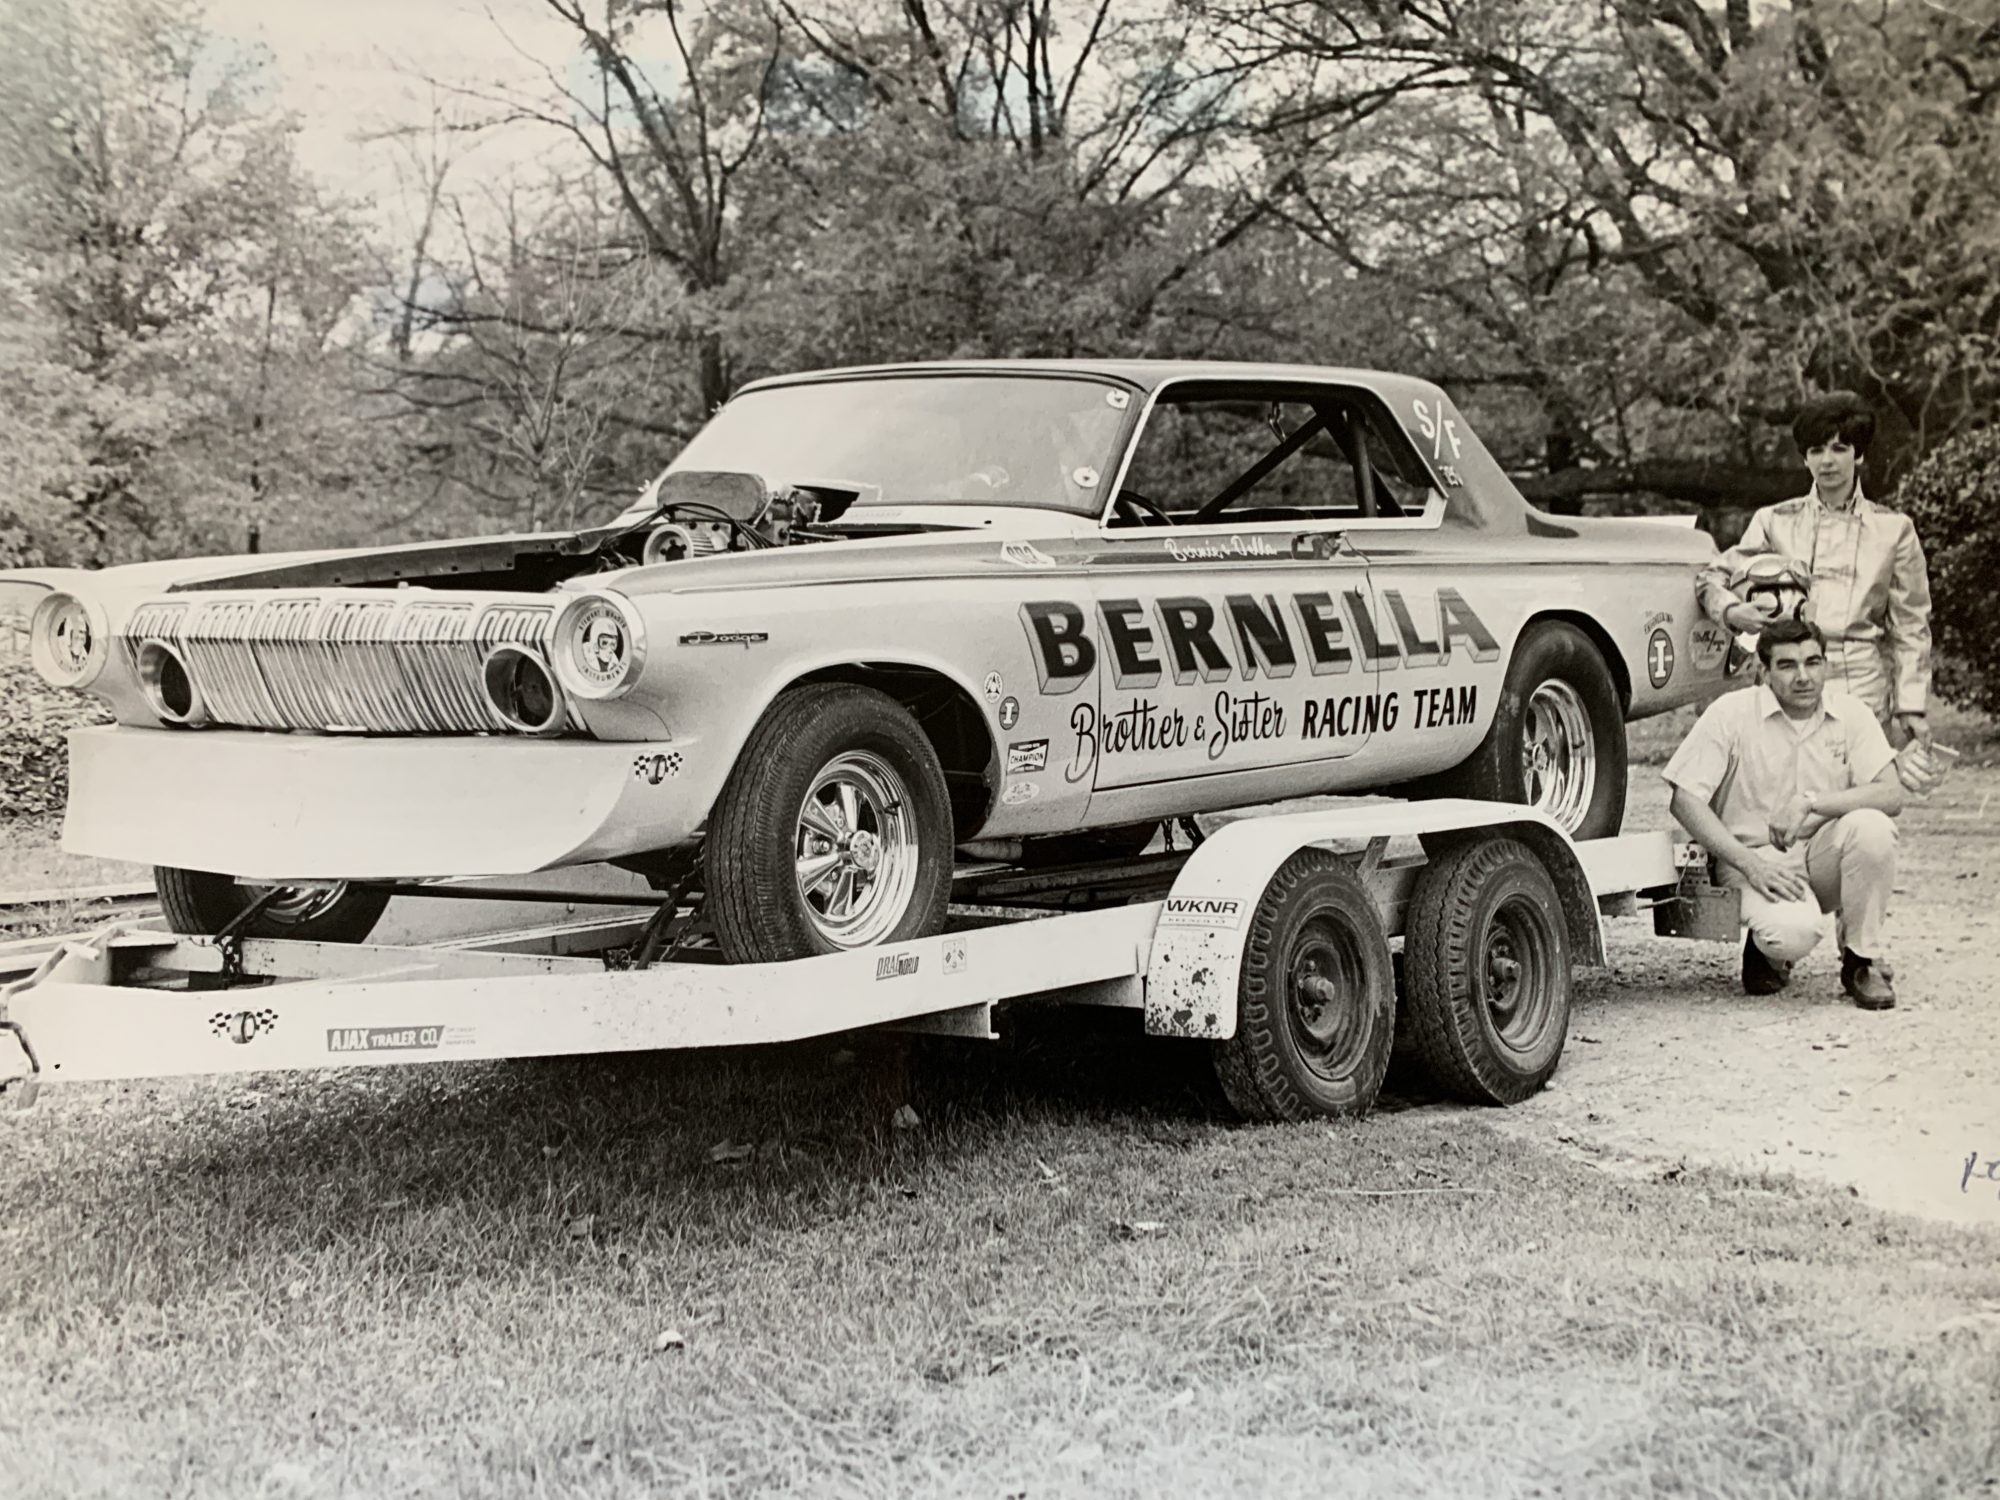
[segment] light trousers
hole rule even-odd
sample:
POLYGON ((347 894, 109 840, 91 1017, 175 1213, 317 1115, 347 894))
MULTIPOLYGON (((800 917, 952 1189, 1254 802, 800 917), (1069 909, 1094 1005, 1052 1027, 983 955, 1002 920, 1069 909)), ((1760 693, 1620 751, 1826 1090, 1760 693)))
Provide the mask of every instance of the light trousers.
POLYGON ((1743 884, 1739 873, 1729 870, 1730 882, 1741 888, 1742 914, 1759 948, 1774 962, 1792 962, 1804 957, 1821 940, 1824 913, 1837 912, 1840 946, 1870 960, 1882 956, 1882 929, 1893 885, 1897 834, 1893 819, 1877 809, 1858 809, 1827 822, 1805 843, 1778 855, 1804 871, 1813 899, 1772 902, 1743 884))

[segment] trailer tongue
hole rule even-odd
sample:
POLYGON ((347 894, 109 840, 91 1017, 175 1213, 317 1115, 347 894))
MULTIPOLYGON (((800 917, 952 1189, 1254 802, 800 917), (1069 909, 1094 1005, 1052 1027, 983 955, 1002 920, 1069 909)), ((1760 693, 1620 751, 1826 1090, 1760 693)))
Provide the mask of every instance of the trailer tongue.
POLYGON ((686 929, 698 910, 591 918, 423 945, 338 945, 279 940, 181 937, 120 923, 50 951, 34 971, 0 988, 0 1088, 14 1082, 25 1101, 44 1083, 769 1043, 885 1025, 991 1038, 994 1008, 1011 1003, 1090 1004, 1142 1010, 1148 1032, 1210 1040, 1230 1099, 1250 1116, 1290 1118, 1367 1109, 1385 1071, 1397 1004, 1425 1060, 1453 1092, 1498 1103, 1526 1096, 1552 1071, 1567 1029, 1571 964, 1601 962, 1598 908, 1670 892, 1676 878, 1668 836, 1646 833, 1573 846, 1549 821, 1514 805, 1443 801, 1272 815, 1228 824, 1191 851, 1053 871, 967 868, 955 882, 953 928, 933 937, 774 964, 724 965, 693 952, 644 967, 630 965, 664 917, 686 929), (1391 938, 1404 938, 1404 993, 1395 995, 1391 938))

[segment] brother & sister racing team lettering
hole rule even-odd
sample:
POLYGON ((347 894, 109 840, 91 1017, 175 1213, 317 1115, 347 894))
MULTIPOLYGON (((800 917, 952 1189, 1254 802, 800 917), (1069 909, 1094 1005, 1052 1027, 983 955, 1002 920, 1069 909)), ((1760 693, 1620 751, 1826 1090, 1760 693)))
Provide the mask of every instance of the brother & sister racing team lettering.
MULTIPOLYGON (((1093 703, 1078 703, 1070 721, 1079 742, 1065 779, 1081 780, 1100 756, 1169 751, 1200 743, 1213 761, 1238 744, 1281 738, 1290 731, 1307 740, 1337 739, 1395 730, 1402 717, 1401 693, 1374 691, 1306 698, 1293 726, 1286 705, 1267 692, 1217 689, 1210 714, 1192 713, 1145 697, 1170 673, 1174 685, 1289 679, 1302 668, 1313 677, 1346 674, 1359 662, 1368 673, 1444 665, 1457 647, 1474 662, 1489 662, 1500 654, 1497 640, 1455 588, 1435 591, 1435 626, 1428 635, 1400 591, 1383 591, 1386 625, 1360 590, 1293 592, 1281 606, 1277 595, 1230 594, 1218 605, 1201 596, 1106 599, 1098 602, 1095 634, 1082 607, 1060 599, 1022 604, 1019 614, 1030 642, 1043 695, 1069 694, 1089 678, 1104 653, 1114 688, 1139 694, 1122 708, 1101 713, 1093 703)), ((1419 730, 1471 723, 1478 711, 1474 685, 1410 689, 1410 724, 1419 730)))

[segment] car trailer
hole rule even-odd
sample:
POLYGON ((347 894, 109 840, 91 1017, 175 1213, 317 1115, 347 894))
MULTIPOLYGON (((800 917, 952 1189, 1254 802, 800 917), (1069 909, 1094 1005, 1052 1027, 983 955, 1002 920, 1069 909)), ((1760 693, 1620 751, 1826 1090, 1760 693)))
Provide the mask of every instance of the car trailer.
POLYGON ((1443 1089, 1466 1100, 1505 1104, 1529 1097, 1556 1068, 1568 1029, 1572 966, 1603 963, 1600 916, 1672 898, 1679 879, 1669 835, 1649 832, 1573 844, 1549 818, 1522 806, 1448 799, 1281 812, 1236 820, 1160 854, 1043 869, 993 859, 958 866, 947 930, 934 936, 776 963, 726 965, 704 941, 692 876, 655 896, 396 885, 396 894, 544 900, 629 908, 625 912, 421 944, 326 944, 280 939, 181 936, 124 922, 60 943, 0 990, 0 1085, 28 1103, 43 1083, 766 1044, 881 1026, 991 1039, 997 1006, 1068 1003, 1142 1010, 1147 1033, 1209 1041, 1230 1104, 1252 1120, 1360 1113, 1373 1103, 1399 1032, 1443 1089))

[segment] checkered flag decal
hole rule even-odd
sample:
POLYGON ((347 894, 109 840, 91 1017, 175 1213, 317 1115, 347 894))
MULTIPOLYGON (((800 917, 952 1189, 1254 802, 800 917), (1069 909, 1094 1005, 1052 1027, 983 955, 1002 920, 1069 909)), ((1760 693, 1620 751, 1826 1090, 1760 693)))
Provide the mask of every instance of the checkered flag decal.
POLYGON ((258 1036, 275 1030, 276 1012, 268 1009, 214 1013, 208 1022, 212 1033, 219 1037, 225 1037, 239 1044, 246 1044, 258 1036))

